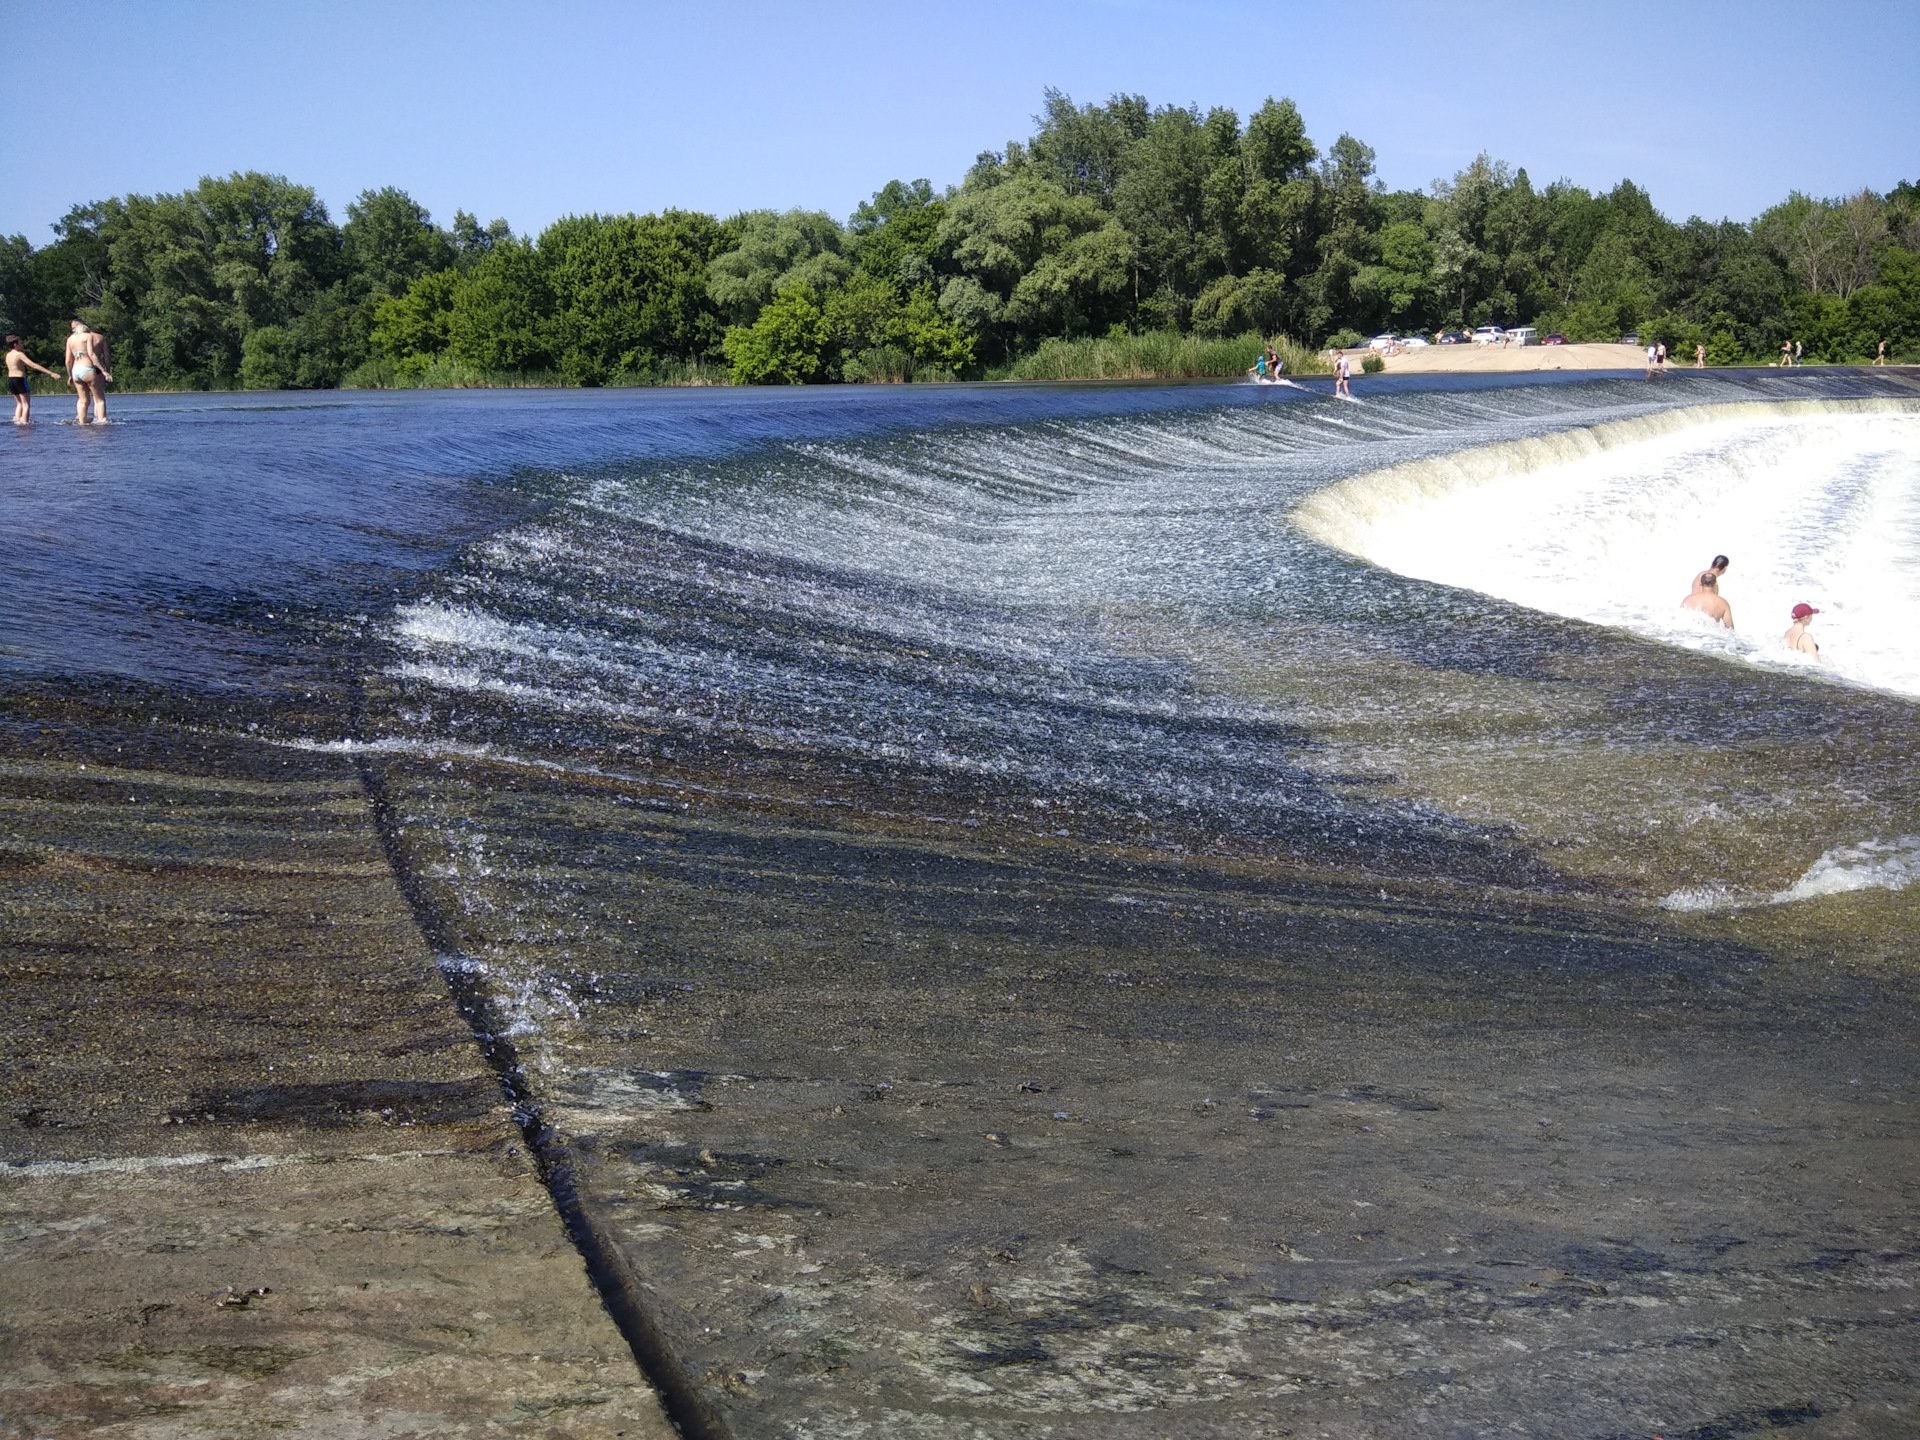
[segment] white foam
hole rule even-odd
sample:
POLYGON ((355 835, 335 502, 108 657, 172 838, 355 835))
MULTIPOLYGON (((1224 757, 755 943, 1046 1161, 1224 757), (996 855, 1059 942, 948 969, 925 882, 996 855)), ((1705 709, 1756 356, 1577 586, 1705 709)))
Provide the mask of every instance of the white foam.
POLYGON ((1911 403, 1886 401, 1717 406, 1665 412, 1437 457, 1350 479, 1312 496, 1294 512, 1295 524, 1312 537, 1399 573, 1495 595, 1540 610, 1625 629, 1671 644, 1767 665, 1808 665, 1780 643, 1794 604, 1805 599, 1823 611, 1815 626, 1826 673, 1900 693, 1920 692, 1920 415, 1911 403), (1734 557, 1722 589, 1739 627, 1732 633, 1678 607, 1691 578, 1717 552, 1734 557))
POLYGON ((1789 903, 1825 896, 1869 889, 1903 890, 1920 879, 1920 836, 1904 836, 1891 840, 1866 842, 1827 850, 1794 884, 1768 898, 1774 903, 1789 903))
POLYGON ((232 1172, 254 1171, 299 1164, 332 1164, 344 1161, 388 1163, 463 1153, 449 1149, 413 1150, 346 1155, 294 1153, 278 1154, 227 1155, 199 1152, 171 1155, 101 1158, 65 1161, 8 1162, 0 1166, 0 1178, 70 1178, 103 1175, 133 1175, 173 1169, 213 1167, 232 1172))
POLYGON ((1657 902, 1662 908, 1682 912, 1717 912, 1791 903, 1871 889, 1901 891, 1920 880, 1920 836, 1903 836, 1888 840, 1870 840, 1828 849, 1789 887, 1770 893, 1730 886, 1713 885, 1678 889, 1657 902))

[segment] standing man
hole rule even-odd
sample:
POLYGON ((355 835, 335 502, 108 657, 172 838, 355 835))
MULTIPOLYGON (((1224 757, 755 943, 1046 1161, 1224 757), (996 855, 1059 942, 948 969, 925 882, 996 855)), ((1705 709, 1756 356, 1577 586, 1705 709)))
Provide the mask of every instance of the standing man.
POLYGON ((1799 367, 1803 362, 1803 344, 1800 340, 1795 340, 1793 346, 1793 363, 1795 367, 1799 367))
POLYGON ((1877 366, 1884 366, 1886 362, 1886 355, 1887 341, 1884 337, 1878 341, 1876 357, 1873 363, 1877 366))
POLYGON ((31 360, 23 351, 21 337, 9 334, 5 338, 6 349, 5 362, 8 390, 14 401, 13 424, 20 425, 30 424, 30 383, 25 372, 30 368, 57 380, 58 373, 31 360))
POLYGON ((76 390, 76 423, 82 425, 89 423, 88 407, 91 400, 96 424, 107 420, 105 384, 113 378, 107 368, 106 341, 76 316, 71 322, 65 350, 65 360, 70 380, 76 390))
POLYGON ((1781 348, 1781 357, 1779 363, 1781 367, 1790 367, 1793 362, 1793 341, 1784 339, 1781 348))
POLYGON ((1782 639, 1788 649, 1809 655, 1818 662, 1821 658, 1820 648, 1809 634, 1810 618, 1822 612, 1803 602, 1795 604, 1791 610, 1792 623, 1782 639))
POLYGON ((1335 365, 1336 380, 1335 395, 1351 399, 1349 386, 1350 376, 1350 363, 1344 350, 1336 350, 1335 365))
POLYGON ((1706 348, 1703 343, 1697 343, 1695 350, 1695 369, 1704 369, 1706 348))

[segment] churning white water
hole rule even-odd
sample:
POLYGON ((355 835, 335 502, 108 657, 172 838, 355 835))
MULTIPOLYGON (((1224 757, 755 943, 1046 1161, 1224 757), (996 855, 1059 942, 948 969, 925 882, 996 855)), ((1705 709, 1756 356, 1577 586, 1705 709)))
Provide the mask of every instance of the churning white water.
POLYGON ((1825 673, 1897 693, 1920 696, 1920 412, 1900 401, 1715 406, 1672 412, 1474 450, 1355 477, 1309 499, 1295 514, 1308 534, 1400 574, 1488 593, 1536 609, 1632 631, 1661 641, 1765 665, 1809 665, 1781 643, 1793 606, 1804 601, 1822 612, 1812 624, 1825 673), (1734 611, 1732 633, 1679 605, 1694 575, 1720 552, 1732 558, 1720 591, 1734 611))

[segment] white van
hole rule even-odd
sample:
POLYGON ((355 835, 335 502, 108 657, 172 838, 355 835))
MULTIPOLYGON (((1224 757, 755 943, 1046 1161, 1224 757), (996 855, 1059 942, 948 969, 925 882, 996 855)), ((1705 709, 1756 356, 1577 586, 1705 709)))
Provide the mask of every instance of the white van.
POLYGON ((1506 343, 1510 345, 1536 345, 1540 343, 1537 328, 1529 326, 1512 328, 1506 331, 1506 343))

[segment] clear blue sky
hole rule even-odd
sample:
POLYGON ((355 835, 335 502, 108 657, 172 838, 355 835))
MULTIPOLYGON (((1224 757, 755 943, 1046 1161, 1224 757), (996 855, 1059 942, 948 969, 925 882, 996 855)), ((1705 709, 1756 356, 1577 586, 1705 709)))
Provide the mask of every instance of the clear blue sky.
POLYGON ((459 207, 533 233, 564 213, 809 207, 844 216, 890 177, 957 183, 978 152, 1027 136, 1048 84, 1084 103, 1121 92, 1248 113, 1268 95, 1293 97, 1322 149, 1344 130, 1373 146, 1389 187, 1424 187, 1488 150, 1544 183, 1563 177, 1598 190, 1631 177, 1671 216, 1748 219, 1795 189, 1832 196, 1920 177, 1920 4, 1913 0, 1430 0, 1014 0, 678 4, 469 0, 96 0, 11 6, 1 18, 12 102, 0 159, 0 231, 41 244, 71 205, 122 194, 182 191, 204 175, 258 168, 315 187, 337 220, 360 190, 396 184, 447 223, 459 207), (74 144, 75 88, 89 94, 74 144))

